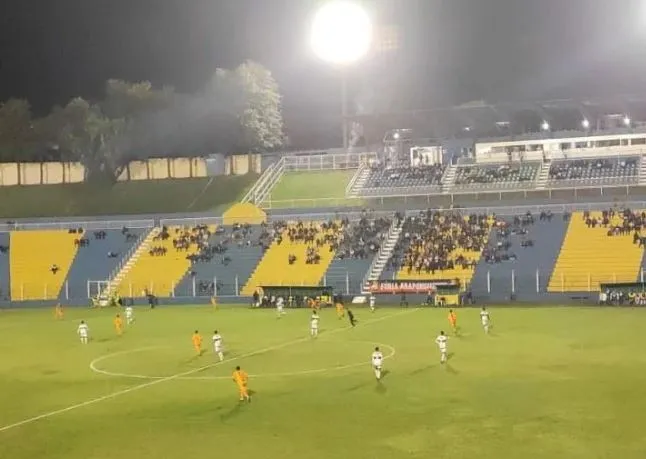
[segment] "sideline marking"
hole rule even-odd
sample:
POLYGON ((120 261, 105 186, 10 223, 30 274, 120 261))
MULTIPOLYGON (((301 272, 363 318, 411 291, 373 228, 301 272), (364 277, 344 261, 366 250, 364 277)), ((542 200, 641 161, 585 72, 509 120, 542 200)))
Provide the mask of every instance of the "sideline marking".
MULTIPOLYGON (((101 374, 114 377, 120 377, 147 380, 156 380, 165 378, 168 376, 162 376, 135 374, 112 372, 108 370, 97 368, 96 364, 120 355, 126 355, 156 349, 162 349, 167 347, 161 346, 157 347, 146 347, 140 348, 108 354, 97 358, 90 363, 90 369, 95 372, 101 374)), ((312 369, 280 373, 250 374, 249 377, 260 378, 274 378, 298 376, 302 376, 323 373, 330 373, 334 372, 362 366, 369 366, 370 362, 364 362, 341 365, 333 367, 312 369)), ((384 356, 384 360, 392 358, 396 352, 395 348, 388 344, 369 341, 348 341, 348 343, 359 343, 379 346, 389 350, 389 354, 384 356)), ((188 376, 176 378, 180 380, 220 380, 231 379, 227 374, 222 376, 188 376)), ((223 361, 216 363, 225 363, 223 361)))
POLYGON ((198 201, 206 192, 213 182, 215 177, 211 177, 207 183, 194 199, 191 201, 187 208, 187 210, 189 210, 193 208, 193 207, 198 201))
MULTIPOLYGON (((150 381, 111 393, 60 409, 48 412, 35 416, 7 425, 0 427, 0 432, 2 432, 43 419, 108 400, 149 387, 165 382, 174 380, 200 372, 217 365, 221 363, 230 362, 240 359, 260 354, 309 340, 312 338, 308 336, 306 337, 293 340, 234 357, 224 362, 215 362, 199 368, 193 369, 163 378, 150 381)), ((405 311, 392 314, 363 322, 366 325, 388 319, 408 314, 420 310, 417 308, 413 308, 405 311)), ((351 329, 351 327, 346 327, 335 329, 327 333, 328 335, 351 329)))

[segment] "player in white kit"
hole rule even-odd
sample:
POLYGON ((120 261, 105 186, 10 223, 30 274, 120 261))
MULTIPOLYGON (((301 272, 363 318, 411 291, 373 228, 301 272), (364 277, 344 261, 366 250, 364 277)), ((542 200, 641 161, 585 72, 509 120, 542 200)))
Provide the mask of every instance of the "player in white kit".
POLYGON ((125 308, 125 312, 126 320, 127 324, 130 325, 134 322, 134 311, 132 306, 128 306, 125 308))
POLYGON ((311 337, 316 337, 318 336, 319 324, 319 318, 320 320, 318 313, 314 311, 311 316, 310 325, 310 331, 311 337))
POLYGON ((77 331, 78 335, 79 335, 81 343, 86 344, 88 343, 89 337, 89 328, 87 324, 82 320, 79 325, 77 331))
POLYGON ((284 309, 284 300, 282 296, 281 296, 276 299, 276 306, 277 314, 278 318, 285 314, 284 309))
POLYGON ((220 361, 223 361, 224 356, 223 353, 223 341, 221 336, 218 332, 218 330, 215 330, 212 339, 213 343, 214 351, 218 356, 220 361))
POLYGON ((380 347, 376 347, 372 355, 372 364, 374 371, 376 379, 379 381, 381 378, 382 367, 384 358, 382 353, 379 348, 380 347))
POLYGON ((486 333, 488 334, 490 329, 490 318, 489 313, 484 306, 480 312, 481 322, 485 332, 486 333))
POLYGON ((440 362, 444 364, 447 360, 447 344, 448 338, 444 333, 443 331, 440 331, 440 333, 437 337, 435 341, 438 346, 439 350, 440 350, 441 358, 440 362))
POLYGON ((371 295, 369 299, 369 306, 371 311, 374 312, 375 312, 375 307, 376 299, 374 295, 371 295))

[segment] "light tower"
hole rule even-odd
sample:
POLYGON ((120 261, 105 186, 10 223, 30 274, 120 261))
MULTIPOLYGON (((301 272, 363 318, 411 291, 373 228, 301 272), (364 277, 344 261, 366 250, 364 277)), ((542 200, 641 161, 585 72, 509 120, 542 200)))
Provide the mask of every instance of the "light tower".
POLYGON ((348 130, 347 119, 348 112, 347 89, 347 72, 348 68, 363 58, 370 51, 373 35, 372 21, 367 11, 357 1, 343 0, 330 0, 322 5, 315 14, 312 22, 310 40, 311 47, 317 57, 338 69, 341 77, 342 103, 343 147, 348 148, 348 130))

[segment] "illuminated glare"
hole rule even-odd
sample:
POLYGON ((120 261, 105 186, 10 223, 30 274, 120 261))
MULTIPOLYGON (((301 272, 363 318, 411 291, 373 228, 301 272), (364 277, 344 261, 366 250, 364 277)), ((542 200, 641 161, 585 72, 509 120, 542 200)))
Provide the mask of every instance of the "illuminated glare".
POLYGON ((550 129, 550 125, 549 124, 546 120, 544 120, 541 125, 541 129, 545 131, 548 131, 550 129))
POLYGON ((358 4, 347 0, 333 0, 322 6, 315 15, 311 31, 311 46, 316 55, 322 60, 336 64, 348 64, 358 60, 368 53, 371 45, 373 29, 370 18, 366 11, 358 4))
POLYGON ((626 116, 625 116, 623 120, 624 125, 629 126, 630 126, 631 122, 631 121, 630 117, 626 116))
POLYGON ((590 123, 588 119, 584 118, 581 123, 583 128, 586 129, 588 129, 590 127, 590 123))

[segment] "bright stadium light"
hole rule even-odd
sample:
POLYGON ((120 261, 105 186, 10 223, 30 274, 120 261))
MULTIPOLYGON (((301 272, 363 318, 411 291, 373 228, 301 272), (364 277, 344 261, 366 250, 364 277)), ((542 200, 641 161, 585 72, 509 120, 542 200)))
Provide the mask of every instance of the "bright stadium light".
POLYGON ((586 118, 584 118, 581 123, 582 127, 587 130, 590 126, 590 123, 588 119, 586 118))
POLYGON ((630 126, 631 124, 631 118, 627 115, 623 118, 623 122, 625 126, 630 126))
POLYGON ((550 129, 550 125, 549 124, 546 120, 544 120, 541 125, 541 129, 545 131, 548 131, 550 129))
POLYGON ((365 56, 370 49, 373 29, 371 20, 367 12, 357 3, 346 0, 334 0, 326 3, 316 12, 312 25, 311 34, 311 46, 316 55, 321 59, 332 64, 345 65, 355 62, 365 56))

